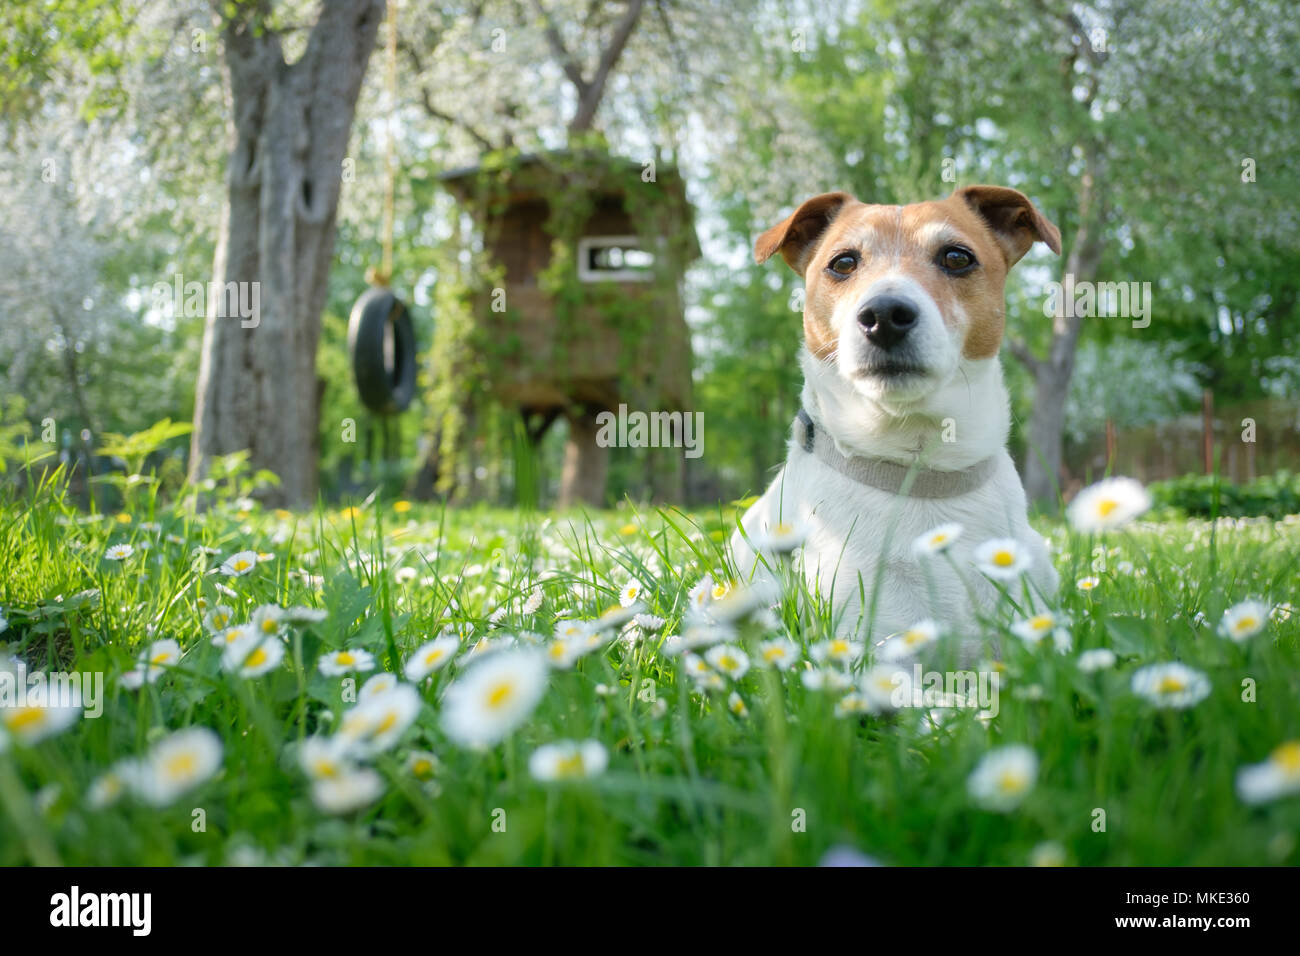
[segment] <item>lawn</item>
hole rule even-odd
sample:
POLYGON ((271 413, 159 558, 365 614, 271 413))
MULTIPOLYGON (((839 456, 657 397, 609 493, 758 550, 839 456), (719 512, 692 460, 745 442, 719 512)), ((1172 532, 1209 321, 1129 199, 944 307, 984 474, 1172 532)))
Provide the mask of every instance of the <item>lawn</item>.
MULTIPOLYGON (((0 864, 363 864, 805 864, 866 857, 883 864, 1294 864, 1300 861, 1300 747, 1281 747, 1300 736, 1299 617, 1288 614, 1298 578, 1300 520, 1141 521, 1095 536, 1043 521, 1063 583, 1056 607, 1002 608, 980 628, 991 658, 974 668, 998 679, 996 706, 907 707, 879 692, 871 650, 834 644, 826 603, 793 583, 772 594, 729 582, 723 548, 737 517, 733 505, 706 514, 632 507, 596 514, 467 510, 385 501, 297 514, 261 509, 233 477, 192 495, 161 496, 152 480, 123 483, 121 511, 85 514, 72 506, 56 476, 4 497, 0 512, 0 641, 11 695, 34 670, 103 675, 102 701, 83 694, 84 710, 31 699, 0 714, 0 864), (1260 621, 1242 621, 1253 608, 1224 613, 1253 598, 1264 602, 1260 621), (1179 661, 1191 671, 1142 671, 1179 661), (1037 631, 1024 620, 1048 610, 1037 631)), ((951 668, 960 634, 918 631, 916 658, 927 672, 951 668)))

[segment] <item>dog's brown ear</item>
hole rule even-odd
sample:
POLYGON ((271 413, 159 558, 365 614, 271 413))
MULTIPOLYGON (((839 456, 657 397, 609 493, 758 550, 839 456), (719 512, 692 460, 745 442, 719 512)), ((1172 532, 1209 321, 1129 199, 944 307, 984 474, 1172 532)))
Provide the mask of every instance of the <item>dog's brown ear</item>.
POLYGON ((764 232, 756 241, 754 251, 755 262, 762 264, 779 250, 787 263, 798 273, 803 274, 808 255, 816 241, 846 203, 854 201, 853 197, 843 192, 834 192, 816 196, 807 200, 782 222, 764 232))
POLYGON ((954 194, 962 199, 988 223, 1007 258, 1008 266, 1013 265, 1028 251, 1035 241, 1042 241, 1058 256, 1061 250, 1059 229, 1042 215, 1026 195, 1014 189, 996 186, 974 185, 956 190, 954 194))

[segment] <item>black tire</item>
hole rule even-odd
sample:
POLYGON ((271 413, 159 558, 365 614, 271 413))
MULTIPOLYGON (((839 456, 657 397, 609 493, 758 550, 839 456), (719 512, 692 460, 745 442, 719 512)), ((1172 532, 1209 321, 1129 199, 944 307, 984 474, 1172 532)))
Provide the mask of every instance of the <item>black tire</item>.
POLYGON ((380 414, 392 414, 406 410, 414 395, 416 376, 416 346, 413 325, 405 305, 389 289, 374 287, 365 292, 355 303, 349 319, 348 344, 355 381, 361 402, 370 410, 380 414))

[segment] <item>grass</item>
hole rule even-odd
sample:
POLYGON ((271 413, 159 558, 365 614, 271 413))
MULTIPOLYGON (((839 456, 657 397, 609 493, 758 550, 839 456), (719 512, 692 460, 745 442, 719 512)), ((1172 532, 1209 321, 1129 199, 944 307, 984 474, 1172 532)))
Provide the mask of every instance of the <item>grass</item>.
MULTIPOLYGON (((1001 647, 999 714, 986 722, 972 709, 953 709, 937 728, 917 710, 837 716, 840 693, 808 689, 798 675, 758 665, 720 691, 702 692, 656 636, 611 641, 570 668, 552 670, 542 702, 505 741, 479 750, 457 746, 442 728, 443 694, 473 664, 469 648, 532 632, 548 645, 558 617, 595 618, 635 578, 649 611, 679 633, 693 587, 706 573, 725 581, 723 545, 736 519, 732 508, 706 513, 626 509, 588 516, 368 504, 301 515, 266 511, 236 495, 210 491, 201 510, 184 495, 167 504, 148 480, 127 488, 125 510, 111 515, 78 513, 55 475, 0 504, 0 605, 9 652, 35 668, 105 674, 104 713, 28 746, 11 739, 0 764, 0 863, 159 864, 255 862, 345 864, 814 864, 835 848, 848 848, 887 864, 1013 864, 1052 858, 1079 865, 1296 864, 1300 801, 1293 797, 1248 806, 1233 789, 1236 773, 1300 734, 1299 616, 1271 620, 1263 632, 1238 645, 1215 632, 1225 608, 1252 595, 1282 603, 1296 591, 1300 521, 1147 522, 1095 539, 1046 523, 1063 583, 1058 611, 1070 619, 1071 653, 1011 637, 1012 609, 1002 607, 979 631, 1001 647), (363 809, 337 815, 320 810, 294 753, 308 735, 335 733, 347 709, 345 678, 321 675, 315 663, 332 649, 364 649, 397 675, 413 649, 447 628, 462 635, 459 658, 418 685, 423 706, 397 744, 369 760, 383 781, 383 795, 363 809), (87 796, 97 778, 124 758, 142 754, 166 733, 189 726, 211 727, 223 742, 219 773, 161 807, 128 796, 99 808, 87 796), (267 603, 325 609, 326 620, 288 629, 283 663, 248 680, 226 672, 203 611, 226 603, 240 621, 267 603), (966 781, 985 753, 1010 743, 1029 745, 1038 757, 1037 783, 1008 813, 979 808, 966 781), (1209 676, 1211 693, 1187 710, 1157 709, 1129 688, 1138 666, 1180 660, 1209 676), (547 785, 529 774, 529 755, 554 740, 590 738, 608 748, 608 770, 588 779, 547 785), (146 646, 161 637, 178 640, 185 655, 155 682, 130 691, 118 683, 146 646), (1077 667, 1077 652, 1101 646, 1118 654, 1116 667, 1087 674, 1077 667), (242 577, 221 574, 223 558, 249 548, 268 556, 242 577), (406 758, 412 750, 436 754, 437 772, 421 780, 406 758), (134 549, 124 561, 105 560, 106 549, 124 542, 134 549), (539 588, 542 605, 528 614, 524 602, 539 588), (1084 592, 1074 582, 1094 574, 1100 585, 1084 592), (747 714, 728 706, 734 689, 747 714)), ((832 633, 826 605, 795 583, 784 590, 775 619, 751 618, 738 637, 756 662, 758 641, 787 632, 803 652, 832 633)), ((921 658, 929 670, 950 667, 959 635, 951 634, 921 658)))

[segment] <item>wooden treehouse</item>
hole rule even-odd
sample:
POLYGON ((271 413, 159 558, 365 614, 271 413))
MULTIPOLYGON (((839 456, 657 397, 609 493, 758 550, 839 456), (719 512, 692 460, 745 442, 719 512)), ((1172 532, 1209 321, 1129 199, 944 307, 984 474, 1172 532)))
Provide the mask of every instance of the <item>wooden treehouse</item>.
MULTIPOLYGON (((681 298, 684 268, 700 254, 681 176, 671 169, 647 169, 638 163, 596 152, 559 152, 494 161, 444 174, 443 182, 472 217, 489 267, 471 298, 477 358, 481 357, 490 398, 520 412, 534 446, 561 415, 569 423, 559 504, 604 505, 609 448, 598 442, 601 411, 687 412, 691 403, 691 347, 681 298)), ((684 462, 679 444, 650 450, 651 485, 657 498, 680 497, 684 462)))

